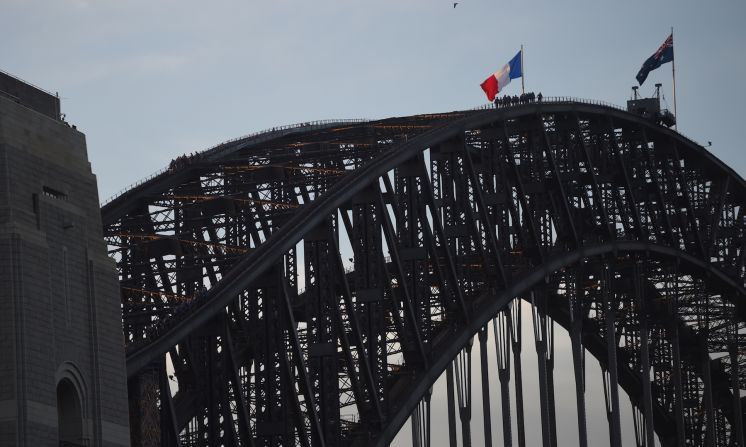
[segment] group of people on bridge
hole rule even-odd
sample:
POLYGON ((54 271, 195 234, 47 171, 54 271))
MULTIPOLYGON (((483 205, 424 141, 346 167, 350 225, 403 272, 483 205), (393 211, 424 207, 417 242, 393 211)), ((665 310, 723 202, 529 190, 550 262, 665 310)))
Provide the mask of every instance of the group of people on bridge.
POLYGON ((494 105, 497 107, 505 107, 522 104, 534 102, 542 102, 543 96, 540 91, 536 96, 532 91, 527 93, 523 93, 520 95, 514 95, 512 96, 508 95, 501 97, 496 97, 494 100, 494 105))
POLYGON ((186 166, 190 164, 196 160, 202 158, 203 153, 199 152, 194 152, 190 154, 185 154, 178 157, 172 160, 169 165, 169 170, 172 171, 179 169, 186 166))
MULTIPOLYGON (((203 285, 198 289, 196 290, 193 297, 175 307, 171 315, 172 318, 168 321, 181 320, 184 315, 188 314, 189 310, 198 306, 206 300, 208 289, 203 285)), ((163 318, 157 321, 153 325, 146 328, 147 339, 153 339, 159 337, 163 332, 166 326, 163 318)))

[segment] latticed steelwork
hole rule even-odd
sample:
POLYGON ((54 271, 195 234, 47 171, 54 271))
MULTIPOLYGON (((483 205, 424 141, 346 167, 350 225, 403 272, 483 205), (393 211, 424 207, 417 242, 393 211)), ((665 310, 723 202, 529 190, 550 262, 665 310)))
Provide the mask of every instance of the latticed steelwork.
MULTIPOLYGON (((452 440, 458 427, 467 442, 470 436, 472 340, 477 335, 483 390, 487 390, 487 335, 495 336, 503 429, 525 446, 525 426, 541 427, 544 446, 556 445, 554 386, 554 323, 568 330, 572 347, 580 445, 587 445, 584 361, 588 351, 602 364, 611 445, 621 446, 619 388, 628 394, 635 412, 635 438, 639 446, 668 445, 744 446, 744 413, 741 390, 746 389, 745 216, 746 185, 740 177, 692 141, 636 115, 603 105, 559 100, 508 107, 362 122, 338 122, 297 126, 231 142, 200 155, 173 163, 171 169, 120 196, 103 207, 104 232, 120 273, 134 443, 173 445, 312 446, 387 445, 411 415, 413 445, 430 446, 430 387, 446 372, 452 440), (541 421, 524 421, 519 300, 530 302, 540 381, 541 421)), ((486 445, 492 443, 489 392, 482 393, 486 445)))

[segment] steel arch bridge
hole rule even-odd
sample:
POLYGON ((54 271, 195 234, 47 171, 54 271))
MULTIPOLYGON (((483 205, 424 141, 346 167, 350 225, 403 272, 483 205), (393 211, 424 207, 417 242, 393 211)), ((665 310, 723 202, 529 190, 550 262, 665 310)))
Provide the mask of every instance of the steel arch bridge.
MULTIPOLYGON (((634 435, 638 446, 669 445, 743 446, 746 375, 746 237, 746 182, 698 144, 645 118, 606 105, 559 98, 515 106, 367 121, 305 123, 235 140, 196 155, 175 160, 168 169, 103 206, 104 234, 120 273, 133 445, 347 446, 388 445, 409 417, 415 446, 430 445, 430 391, 435 380, 445 372, 448 381, 450 438, 453 443, 457 426, 465 443, 470 439, 472 339, 478 336, 483 389, 489 391, 486 338, 495 337, 504 442, 525 445, 525 426, 541 427, 543 446, 557 445, 554 393, 554 324, 567 329, 572 343, 579 444, 587 445, 584 361, 586 351, 601 363, 611 445, 621 446, 619 387, 628 395, 635 413, 634 435), (529 302, 539 369, 540 421, 524 421, 521 358, 521 300, 529 302)), ((483 392, 485 443, 491 445, 490 396, 483 392)))

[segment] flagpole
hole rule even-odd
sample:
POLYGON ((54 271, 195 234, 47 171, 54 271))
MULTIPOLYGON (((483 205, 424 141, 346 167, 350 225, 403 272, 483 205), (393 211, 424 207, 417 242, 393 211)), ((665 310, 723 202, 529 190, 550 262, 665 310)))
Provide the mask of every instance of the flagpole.
POLYGON ((522 94, 526 93, 525 92, 525 85, 524 81, 525 77, 524 54, 523 49, 523 44, 521 44, 521 69, 522 89, 522 94))
MULTIPOLYGON (((678 123, 677 106, 676 95, 675 72, 675 48, 673 48, 673 52, 674 52, 674 56, 672 60, 672 70, 673 86, 674 108, 674 115, 675 119, 674 128, 677 129, 676 121, 678 123)), ((673 47, 673 27, 671 27, 671 38, 672 42, 671 43, 673 47)))

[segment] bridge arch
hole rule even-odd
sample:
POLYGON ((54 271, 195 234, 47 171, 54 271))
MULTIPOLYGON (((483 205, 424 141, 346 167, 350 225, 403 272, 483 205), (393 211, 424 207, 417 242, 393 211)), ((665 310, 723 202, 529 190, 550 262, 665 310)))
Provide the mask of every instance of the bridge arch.
MULTIPOLYGON (((562 101, 507 108, 328 126, 265 140, 257 148, 245 143, 196 160, 122 196, 103 210, 105 229, 122 274, 128 342, 128 372, 134 376, 167 352, 181 387, 213 387, 199 382, 197 363, 208 365, 212 355, 222 359, 223 393, 235 396, 238 389, 271 400, 282 397, 281 414, 265 413, 235 399, 239 423, 230 429, 240 438, 296 436, 328 445, 351 442, 367 443, 372 437, 385 445, 437 373, 452 359, 456 351, 508 302, 569 264, 556 264, 561 259, 583 260, 621 251, 656 253, 691 265, 733 293, 693 298, 687 304, 713 301, 727 310, 724 344, 734 343, 744 320, 742 303, 743 253, 742 179, 696 144, 643 118, 604 106, 562 101), (387 337, 394 333, 394 348, 410 372, 423 378, 408 388, 387 365, 387 337), (283 343, 256 349, 245 330, 249 321, 283 337, 283 343), (338 416, 342 394, 359 409, 360 422, 345 425, 338 416), (489 312, 474 313, 484 290, 501 293, 489 312), (351 245, 350 264, 360 274, 346 274, 339 243, 343 239, 351 245), (435 339, 455 330, 460 334, 447 348, 431 351, 435 339), (394 409, 389 394, 396 385, 408 398, 394 409), (270 377, 288 381, 289 387, 266 390, 270 377), (273 372, 252 373, 249 365, 267 367, 271 357, 273 372), (303 244, 304 269, 299 273, 299 241, 303 244), (190 352, 191 344, 199 344, 211 354, 190 352), (301 396, 286 395, 297 387, 301 396), (346 391, 333 381, 347 382, 346 391), (278 315, 272 324, 264 315, 278 315)), ((710 406, 705 432, 725 443, 742 433, 742 416, 728 419, 735 435, 715 434, 714 418, 727 419, 727 414, 710 406)), ((190 403, 170 393, 176 403, 163 411, 178 422, 180 408, 192 405, 191 413, 207 411, 204 403, 190 403)), ((742 383, 737 353, 726 373, 742 383)), ((699 324, 711 345, 713 328, 699 324)), ((687 324, 691 315, 675 314, 687 324)), ((737 415, 739 398, 731 398, 737 415)))
MULTIPOLYGON (((498 316, 501 311, 506 312, 511 301, 522 299, 531 304, 531 294, 538 287, 544 286, 552 275, 579 265, 588 260, 599 260, 608 266, 615 266, 615 259, 633 257, 639 262, 643 260, 657 259, 700 277, 713 275, 729 289, 733 297, 740 299, 746 295, 746 290, 717 269, 686 253, 657 245, 632 241, 621 241, 589 247, 557 257, 544 265, 538 266, 516 283, 494 295, 487 292, 477 300, 487 302, 475 315, 474 319, 443 338, 438 345, 439 357, 415 380, 416 384, 397 407, 396 413, 392 415, 388 425, 376 439, 375 446, 388 446, 420 402, 460 351, 476 337, 481 329, 498 316)), ((676 445, 677 438, 673 424, 677 422, 659 405, 653 404, 651 409, 654 416, 655 431, 663 445, 676 445)), ((633 405, 640 405, 640 373, 619 365, 619 384, 632 400, 633 405)), ((553 303, 552 309, 544 312, 554 321, 570 333, 572 325, 571 308, 566 302, 553 303)), ((604 369, 609 369, 609 355, 603 337, 596 337, 584 346, 600 363, 604 369)), ((734 425, 738 416, 732 412, 733 393, 726 391, 718 404, 727 414, 734 425)), ((702 349, 691 341, 695 338, 695 343, 705 343, 690 333, 690 348, 702 349)), ((700 376, 704 375, 701 365, 692 365, 700 376)), ((677 318, 677 315, 667 314, 663 318, 677 318)), ((680 330, 686 330, 686 326, 682 324, 680 330)), ((721 383, 720 388, 729 385, 721 383)))

